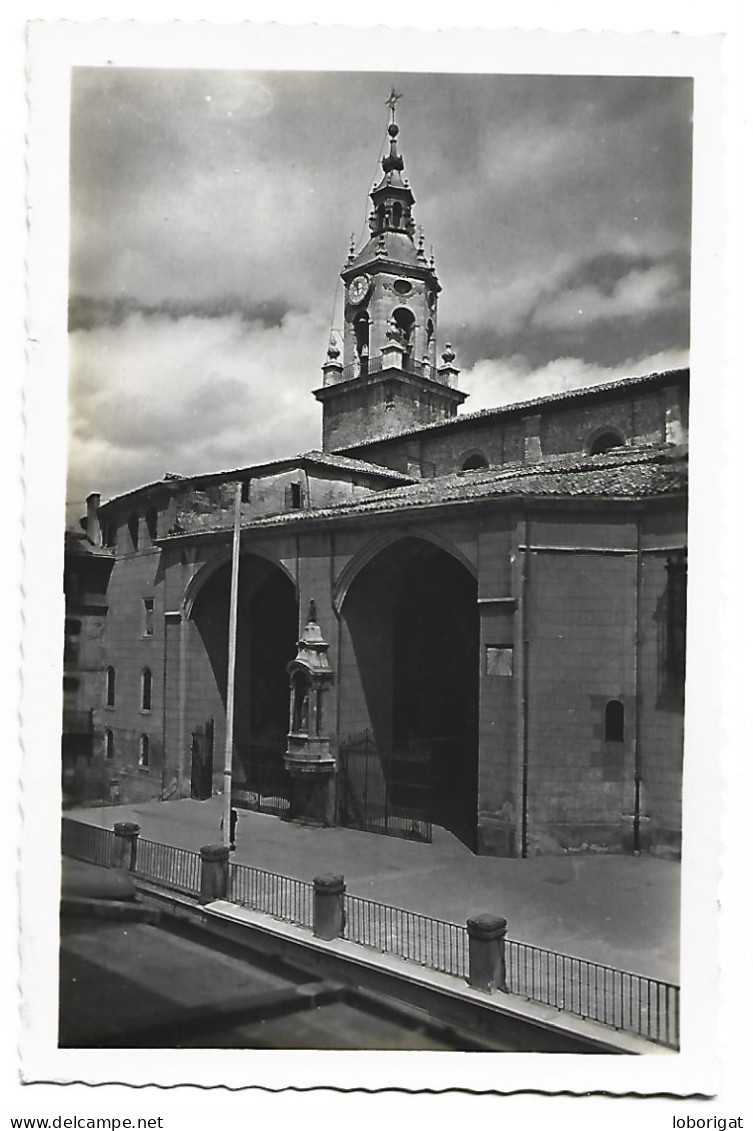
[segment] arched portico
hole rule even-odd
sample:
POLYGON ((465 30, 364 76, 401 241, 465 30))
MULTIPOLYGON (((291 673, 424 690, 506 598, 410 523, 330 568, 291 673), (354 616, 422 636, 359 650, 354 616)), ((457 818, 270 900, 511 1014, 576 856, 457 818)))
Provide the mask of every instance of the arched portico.
MULTIPOLYGON (((295 587, 288 573, 277 562, 256 553, 241 554, 239 576, 233 758, 233 789, 236 804, 264 808, 263 799, 275 796, 282 804, 286 779, 283 762, 288 726, 289 693, 286 666, 295 656, 298 633, 298 605, 295 587)), ((192 764, 192 794, 206 797, 208 781, 216 790, 222 787, 223 754, 226 734, 227 672, 231 568, 229 554, 205 566, 188 587, 183 603, 186 610, 186 740, 190 745, 192 764), (203 783, 199 794, 197 779, 203 783)), ((272 806, 280 812, 283 804, 272 806)))
POLYGON ((333 596, 333 602, 336 609, 340 614, 350 586, 366 566, 379 555, 390 548, 407 540, 425 541, 453 558, 476 580, 477 574, 476 566, 454 543, 428 528, 410 526, 403 529, 391 529, 368 543, 358 552, 342 570, 336 581, 333 596))
MULTIPOLYGON (((186 586, 182 601, 182 607, 183 615, 187 618, 191 617, 194 603, 202 590, 218 571, 229 570, 231 559, 231 549, 229 546, 216 554, 197 571, 186 586)), ((295 582, 287 567, 267 551, 259 547, 254 547, 253 553, 241 551, 241 561, 251 558, 258 558, 280 570, 295 587, 295 582)))
MULTIPOLYGON (((478 638, 477 581, 470 569, 433 539, 411 535, 391 539, 373 553, 363 552, 361 568, 340 580, 343 636, 340 677, 340 724, 341 774, 350 748, 359 751, 364 798, 383 798, 385 809, 426 812, 429 820, 449 829, 469 844, 474 845, 477 811, 478 717, 478 638)), ((360 789, 359 781, 352 781, 351 795, 360 789)))

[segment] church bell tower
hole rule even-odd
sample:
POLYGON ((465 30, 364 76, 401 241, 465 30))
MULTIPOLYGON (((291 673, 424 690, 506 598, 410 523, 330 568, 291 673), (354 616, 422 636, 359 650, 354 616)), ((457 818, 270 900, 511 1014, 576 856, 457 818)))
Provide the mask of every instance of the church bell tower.
POLYGON ((468 395, 457 388, 458 371, 453 364, 455 355, 447 345, 437 367, 437 306, 441 289, 431 256, 426 255, 422 232, 417 233, 413 212, 415 199, 404 173, 404 161, 397 148, 399 128, 395 120, 396 93, 390 96, 389 151, 382 159, 383 177, 371 190, 370 237, 358 253, 353 242, 341 276, 344 288, 343 351, 333 334, 323 371, 325 383, 313 393, 323 406, 323 450, 328 451, 351 447, 370 439, 453 418, 468 395))

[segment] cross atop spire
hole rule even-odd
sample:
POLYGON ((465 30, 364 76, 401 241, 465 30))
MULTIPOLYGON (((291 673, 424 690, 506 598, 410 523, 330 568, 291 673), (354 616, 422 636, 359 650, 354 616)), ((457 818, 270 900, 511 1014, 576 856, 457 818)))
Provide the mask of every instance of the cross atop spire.
POLYGON ((389 106, 391 115, 390 120, 391 124, 395 124, 395 113, 397 101, 402 98, 402 94, 396 92, 394 86, 393 86, 389 97, 385 104, 389 106))

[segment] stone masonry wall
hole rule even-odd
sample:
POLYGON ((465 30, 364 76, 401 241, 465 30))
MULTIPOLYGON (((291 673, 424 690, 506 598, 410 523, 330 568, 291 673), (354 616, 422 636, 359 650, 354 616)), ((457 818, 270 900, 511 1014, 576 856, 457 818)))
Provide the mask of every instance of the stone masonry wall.
POLYGON ((664 645, 667 587, 666 554, 645 554, 643 560, 641 594, 641 632, 642 638, 640 676, 641 705, 640 746, 642 789, 641 809, 646 818, 645 837, 647 846, 663 852, 678 852, 680 847, 681 831, 684 702, 682 674, 668 671, 664 645))
POLYGON ((615 428, 630 443, 664 442, 667 428, 667 391, 660 386, 648 390, 618 393, 608 398, 556 403, 525 413, 497 417, 487 416, 465 421, 461 412, 456 426, 363 447, 363 451, 351 453, 404 472, 410 465, 423 465, 423 476, 448 474, 460 470, 466 456, 472 452, 482 452, 492 466, 526 459, 527 422, 532 415, 537 417, 541 455, 546 456, 575 452, 586 452, 591 438, 602 429, 615 428))
POLYGON ((633 555, 619 555, 539 552, 531 555, 527 594, 527 634, 529 642, 528 719, 528 853, 535 854, 566 848, 621 848, 623 835, 623 814, 629 813, 632 801, 632 746, 635 730, 634 644, 635 626, 635 560, 633 555), (621 700, 625 714, 623 741, 605 741, 605 709, 609 700, 621 700))
MULTIPOLYGON (((365 441, 371 436, 402 431, 445 418, 449 419, 452 414, 450 404, 438 393, 433 393, 430 388, 419 388, 398 378, 393 381, 383 380, 366 385, 357 379, 339 386, 344 391, 340 397, 328 400, 323 407, 323 435, 322 446, 325 451, 331 451, 365 441)), ((372 456, 363 456, 371 462, 372 456)))

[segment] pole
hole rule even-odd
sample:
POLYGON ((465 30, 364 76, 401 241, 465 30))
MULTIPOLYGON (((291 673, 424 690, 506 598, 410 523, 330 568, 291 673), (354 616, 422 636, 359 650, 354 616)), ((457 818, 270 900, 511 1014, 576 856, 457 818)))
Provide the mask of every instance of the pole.
POLYGON ((238 598, 240 533, 241 499, 242 484, 238 481, 236 488, 233 539, 228 643, 227 710, 223 789, 223 844, 231 844, 232 766, 234 726, 234 712, 238 598))
POLYGON ((638 854, 641 850, 640 812, 641 808, 641 779, 642 775, 640 739, 641 683, 641 641, 642 556, 643 542, 642 538, 641 515, 639 511, 636 521, 636 548, 634 654, 634 687, 635 699, 633 738, 634 771, 633 794, 633 853, 638 854))

